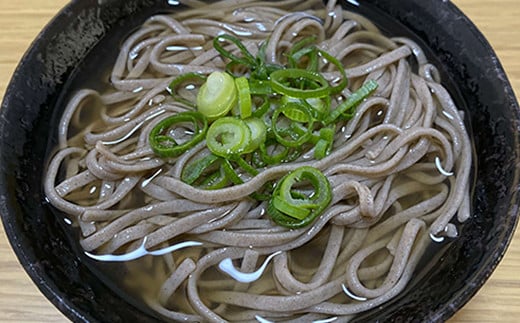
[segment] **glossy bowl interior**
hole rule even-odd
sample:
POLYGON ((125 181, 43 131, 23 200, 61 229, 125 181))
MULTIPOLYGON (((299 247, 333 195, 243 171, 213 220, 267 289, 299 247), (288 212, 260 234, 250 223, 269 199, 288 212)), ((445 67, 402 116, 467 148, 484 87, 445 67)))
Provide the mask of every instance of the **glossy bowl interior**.
MULTIPOLYGON (((81 71, 96 71, 96 61, 109 56, 114 47, 107 43, 114 41, 118 44, 127 31, 141 24, 153 12, 177 9, 169 6, 167 1, 139 0, 78 0, 70 3, 40 34, 22 60, 13 77, 5 96, 0 114, 0 211, 6 233, 21 263, 45 296, 73 321, 140 322, 155 321, 153 314, 126 301, 96 277, 92 269, 82 262, 75 244, 70 241, 46 202, 42 189, 42 176, 50 134, 49 125, 54 123, 63 106, 60 102, 62 95, 81 71)), ((441 69, 458 102, 467 108, 467 120, 472 126, 476 161, 474 171, 475 179, 471 219, 460 227, 460 237, 450 244, 444 246, 434 262, 427 263, 401 295, 390 302, 361 315, 357 320, 363 322, 380 320, 405 322, 444 321, 467 302, 485 282, 502 257, 512 236, 518 219, 519 149, 518 139, 519 107, 507 78, 493 50, 475 26, 450 1, 433 1, 401 0, 396 7, 396 0, 366 0, 356 9, 370 16, 374 14, 384 20, 393 21, 399 32, 412 33, 428 47, 433 60, 441 64, 441 69)))

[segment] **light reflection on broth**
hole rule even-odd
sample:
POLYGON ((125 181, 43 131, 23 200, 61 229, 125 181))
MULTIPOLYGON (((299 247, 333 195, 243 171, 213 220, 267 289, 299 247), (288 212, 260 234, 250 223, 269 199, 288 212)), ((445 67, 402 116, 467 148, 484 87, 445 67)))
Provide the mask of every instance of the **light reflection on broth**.
MULTIPOLYGON (((130 35, 122 45, 110 75, 110 85, 102 91, 80 90, 71 98, 59 123, 58 152, 51 158, 44 186, 49 202, 72 221, 86 255, 101 262, 95 265, 128 297, 138 299, 167 321, 287 321, 340 322, 387 302, 403 290, 430 242, 458 236, 456 224, 468 218, 471 162, 471 146, 462 115, 441 83, 440 74, 413 39, 386 37, 370 20, 341 8, 334 2, 284 0, 265 3, 250 1, 238 5, 233 1, 218 1, 199 7, 200 1, 188 1, 171 14, 154 15, 130 35), (236 166, 243 191, 229 186, 209 191, 186 184, 180 180, 184 169, 193 161, 211 154, 203 141, 176 158, 160 158, 149 145, 149 133, 162 120, 194 108, 173 98, 166 89, 173 79, 185 73, 197 72, 205 74, 226 70, 227 61, 213 47, 213 38, 223 34, 234 34, 254 56, 265 50, 265 61, 279 66, 286 65, 291 47, 312 34, 317 36, 316 46, 340 60, 349 78, 348 87, 330 100, 333 110, 370 80, 377 81, 377 91, 360 103, 351 119, 337 123, 333 149, 327 157, 315 160, 313 147, 304 146, 302 153, 283 165, 258 165, 256 178, 236 166), (257 181, 259 193, 269 192, 268 186, 301 165, 313 165, 326 175, 332 190, 332 202, 310 226, 290 230, 274 223, 267 212, 268 203, 246 194, 257 181)), ((167 134, 182 144, 197 132, 196 126, 187 122, 167 134)), ((193 103, 200 84, 181 84, 177 95, 193 103)), ((341 75, 324 61, 319 71, 332 85, 341 82, 341 75)), ((305 181, 295 194, 313 197, 305 181)), ((280 153, 284 148, 274 144, 265 149, 272 155, 280 153)), ((251 72, 241 66, 229 67, 236 74, 251 72)), ((208 177, 219 168, 209 166, 203 175, 208 177)), ((262 100, 254 97, 254 106, 261 106, 262 100)))

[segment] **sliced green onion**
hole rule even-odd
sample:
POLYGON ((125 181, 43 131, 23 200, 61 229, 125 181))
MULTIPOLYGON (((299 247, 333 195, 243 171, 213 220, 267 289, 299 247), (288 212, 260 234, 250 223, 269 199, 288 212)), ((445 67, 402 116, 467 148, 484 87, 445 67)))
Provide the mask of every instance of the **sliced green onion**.
POLYGON ((251 143, 251 130, 243 120, 232 117, 225 117, 218 119, 212 123, 207 132, 206 141, 208 149, 215 155, 226 158, 232 158, 242 154, 251 143))
POLYGON ((337 94, 341 92, 348 84, 348 78, 346 74, 345 69, 339 60, 338 60, 334 57, 328 53, 322 50, 318 50, 318 54, 327 60, 327 61, 336 66, 342 77, 341 82, 337 85, 331 88, 331 94, 337 94))
POLYGON ((284 146, 279 144, 277 141, 268 139, 265 143, 261 144, 259 148, 260 154, 260 160, 267 165, 272 165, 279 164, 286 160, 289 154, 289 147, 284 146), (269 147, 271 147, 270 152, 269 151, 269 147))
POLYGON ((334 140, 335 130, 334 128, 330 127, 325 127, 320 129, 320 138, 325 140, 331 142, 334 140))
POLYGON ((299 99, 287 96, 283 96, 281 100, 282 103, 294 102, 300 104, 305 105, 311 113, 313 119, 318 120, 323 120, 330 109, 330 101, 331 103, 330 97, 320 98, 299 99))
POLYGON ((299 147, 311 139, 313 127, 313 119, 311 114, 307 108, 303 105, 295 102, 288 102, 275 110, 272 117, 272 130, 278 142, 287 147, 299 147), (286 128, 281 128, 278 121, 279 117, 283 113, 290 122, 286 128), (298 132, 294 131, 295 123, 307 124, 304 132, 298 132))
POLYGON ((259 171, 252 166, 245 160, 242 158, 240 157, 236 159, 236 162, 238 165, 240 167, 248 173, 253 176, 255 176, 259 174, 259 171))
POLYGON ((300 147, 290 148, 289 151, 287 158, 286 156, 285 162, 291 162, 301 157, 304 150, 301 145, 300 147))
POLYGON ((179 95, 178 96, 177 88, 185 83, 185 88, 188 89, 193 83, 202 85, 206 81, 207 77, 205 75, 198 73, 187 73, 182 75, 181 75, 173 80, 169 85, 167 89, 170 94, 175 101, 182 103, 191 107, 195 108, 195 103, 179 95))
POLYGON ((252 99, 255 104, 255 108, 252 114, 253 117, 260 118, 264 116, 268 111, 271 103, 267 95, 255 95, 252 99), (259 99, 260 101, 261 99, 261 104, 257 103, 259 99))
POLYGON ((262 95, 269 95, 273 94, 273 89, 272 89, 270 81, 266 80, 250 79, 249 82, 250 92, 251 94, 262 95))
POLYGON ((316 119, 321 120, 330 112, 330 104, 331 100, 329 95, 328 97, 322 98, 311 98, 303 100, 311 109, 311 112, 313 112, 313 115, 316 119))
POLYGON ((258 201, 265 201, 269 200, 271 196, 270 195, 269 193, 263 193, 255 192, 250 195, 251 197, 252 198, 258 201))
POLYGON ((317 48, 314 46, 306 47, 316 42, 317 36, 309 36, 295 43, 291 49, 288 55, 288 60, 290 68, 298 68, 299 64, 297 63, 305 56, 309 56, 310 63, 307 65, 307 69, 311 70, 315 70, 317 67, 317 63, 316 56, 317 48))
POLYGON ((330 87, 328 83, 321 74, 302 69, 292 68, 278 70, 272 73, 270 77, 271 85, 272 89, 278 93, 292 97, 301 99, 314 98, 320 98, 328 96, 330 93, 330 87), (301 88, 303 84, 306 88, 301 88))
POLYGON ((303 208, 289 203, 280 197, 278 196, 274 196, 273 199, 272 204, 273 202, 273 207, 275 208, 280 212, 286 215, 296 219, 301 220, 305 219, 311 213, 310 209, 303 208))
POLYGON ((206 177, 198 187, 202 189, 209 190, 214 190, 223 188, 229 185, 230 182, 227 177, 224 171, 222 166, 220 166, 218 170, 207 177, 206 177))
MULTIPOLYGON (((234 185, 240 185, 244 182, 237 173, 233 167, 233 166, 229 160, 224 160, 221 168, 225 175, 227 180, 231 181, 234 185)), ((251 174, 255 176, 258 172, 244 161, 242 158, 237 158, 237 162, 240 166, 251 174), (248 168, 252 169, 249 171, 246 169, 248 168)), ((252 198, 261 201, 266 200, 270 197, 258 192, 255 192, 250 195, 252 198)))
MULTIPOLYGON (((179 76, 170 83, 169 90, 175 100, 196 108, 197 112, 183 112, 161 121, 150 133, 149 141, 155 153, 162 157, 177 157, 204 139, 211 154, 188 163, 181 172, 181 180, 188 184, 204 189, 218 189, 244 183, 246 177, 259 175, 259 168, 297 159, 311 147, 314 151, 314 158, 318 160, 326 157, 332 151, 337 120, 347 118, 364 99, 377 89, 376 81, 369 81, 331 111, 331 101, 344 90, 349 82, 341 61, 315 46, 316 36, 304 38, 293 46, 287 56, 288 66, 268 64, 265 58, 267 42, 261 44, 257 56, 253 56, 239 39, 230 35, 218 35, 213 42, 214 47, 226 61, 228 72, 215 72, 207 76, 196 73, 189 73, 179 76), (318 70, 325 65, 340 72, 340 78, 329 82, 318 70), (201 84, 195 101, 190 99, 179 90, 184 86, 201 84), (192 135, 175 138, 180 129, 188 124, 192 135), (235 117, 228 116, 230 110, 235 117)), ((254 193, 251 197, 268 201, 267 214, 279 225, 290 228, 301 228, 313 222, 328 206, 332 198, 330 183, 320 170, 307 166, 296 169, 283 177, 279 182, 254 193)))
POLYGON ((266 63, 266 56, 265 54, 268 43, 266 40, 266 42, 262 42, 259 48, 255 61, 255 66, 251 67, 251 71, 250 80, 268 80, 271 73, 277 70, 285 68, 284 67, 276 64, 272 64, 266 63))
POLYGON ((276 186, 268 205, 267 211, 270 217, 279 225, 290 228, 301 228, 313 222, 328 206, 332 198, 331 187, 326 177, 318 169, 308 166, 303 166, 291 172, 282 178, 276 186), (300 185, 306 183, 305 189, 310 190, 306 195, 296 189, 295 185, 300 185), (310 189, 307 184, 310 184, 310 189))
POLYGON ((267 64, 263 63, 253 68, 253 72, 251 75, 252 78, 262 80, 268 80, 273 72, 284 68, 285 67, 279 65, 273 64, 267 64))
POLYGON ((235 79, 235 84, 238 94, 238 104, 241 118, 246 119, 252 115, 252 103, 251 96, 248 79, 245 77, 239 77, 235 79))
MULTIPOLYGON (((293 205, 297 205, 300 207, 309 209, 310 208, 314 208, 319 205, 305 194, 293 188, 295 185, 302 182, 304 180, 303 175, 306 175, 306 179, 312 179, 316 180, 315 174, 307 171, 303 172, 301 169, 299 172, 294 172, 290 173, 279 183, 274 195, 278 195, 289 203, 293 205), (308 175, 312 174, 312 176, 308 175)), ((317 197, 316 192, 312 191, 309 195, 317 197)), ((310 181, 313 186, 318 185, 314 181, 310 181)), ((322 188, 319 187, 314 189, 318 190, 322 188)))
POLYGON ((181 178, 182 181, 190 185, 197 181, 204 172, 217 161, 221 158, 212 154, 206 156, 194 161, 186 166, 182 171, 181 178))
POLYGON ((193 111, 189 111, 187 112, 182 112, 166 118, 158 123, 151 131, 149 137, 150 146, 155 153, 156 154, 161 157, 176 157, 193 147, 204 139, 208 128, 207 119, 201 113, 193 111), (176 125, 187 123, 187 122, 193 125, 191 140, 184 141, 184 143, 179 144, 175 138, 171 134, 176 125))
POLYGON ((289 54, 289 56, 291 56, 295 53, 308 46, 316 42, 317 38, 317 36, 313 35, 304 38, 300 40, 293 45, 289 54))
POLYGON ((255 57, 251 54, 239 39, 233 36, 227 34, 223 34, 218 36, 214 38, 213 44, 215 49, 223 56, 229 59, 233 62, 235 62, 246 66, 252 68, 256 65, 255 57), (227 41, 232 43, 239 49, 243 56, 239 57, 233 54, 229 51, 224 48, 222 44, 227 41))
POLYGON ((249 153, 254 151, 259 148, 260 145, 266 141, 267 132, 267 128, 265 124, 260 118, 251 117, 244 120, 244 121, 249 128, 251 132, 251 139, 249 144, 246 148, 244 152, 249 153))
POLYGON ((310 48, 306 48, 302 49, 290 56, 290 66, 296 68, 300 68, 305 67, 306 70, 316 72, 318 71, 319 64, 318 59, 318 50, 314 46, 310 48), (298 64, 304 57, 308 57, 308 61, 306 66, 301 66, 304 64, 298 64))
POLYGON ((312 121, 313 120, 312 116, 309 112, 308 109, 303 108, 303 106, 297 103, 293 102, 292 104, 286 104, 281 110, 282 113, 289 119, 296 122, 303 123, 307 123, 312 121))
POLYGON ((201 87, 197 96, 197 110, 208 118, 211 119, 215 119, 225 115, 237 104, 237 91, 233 77, 227 73, 223 72, 214 72, 209 75, 206 81, 201 87))
POLYGON ((323 139, 319 139, 314 148, 314 155, 315 159, 319 160, 322 159, 327 156, 330 153, 331 143, 323 139))
POLYGON ((231 164, 229 160, 225 159, 223 161, 222 167, 225 174, 228 179, 229 180, 235 185, 239 185, 244 183, 243 181, 236 172, 231 164))
POLYGON ((356 107, 366 98, 370 95, 376 90, 378 86, 377 82, 373 80, 369 80, 360 88, 349 96, 346 101, 337 106, 324 120, 324 124, 330 124, 335 121, 341 115, 350 111, 356 107))
POLYGON ((334 140, 334 136, 335 132, 333 128, 327 127, 320 129, 320 135, 314 149, 314 157, 318 160, 322 159, 328 155, 329 155, 332 149, 334 140))

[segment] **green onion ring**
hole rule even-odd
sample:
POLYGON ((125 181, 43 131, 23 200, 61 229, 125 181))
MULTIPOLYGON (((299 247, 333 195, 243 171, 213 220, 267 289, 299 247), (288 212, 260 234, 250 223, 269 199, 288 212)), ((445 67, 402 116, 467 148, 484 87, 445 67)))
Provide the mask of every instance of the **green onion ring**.
POLYGON ((167 89, 170 94, 175 101, 179 102, 191 107, 195 108, 197 106, 193 102, 186 99, 178 95, 176 90, 178 86, 189 81, 193 81, 193 83, 201 83, 201 85, 207 80, 206 76, 202 74, 192 72, 194 73, 189 73, 183 74, 175 78, 169 85, 167 89))
POLYGON ((149 135, 149 142, 152 149, 159 157, 176 157, 195 146, 195 145, 203 140, 206 134, 208 127, 207 119, 201 113, 193 111, 189 111, 187 112, 182 112, 168 117, 160 121, 151 131, 149 135), (175 125, 188 122, 194 124, 194 133, 191 140, 179 145, 174 138, 165 133, 175 125))
POLYGON ((237 90, 235 84, 234 78, 229 74, 225 72, 213 72, 208 77, 205 83, 201 87, 197 96, 197 110, 208 118, 211 119, 215 119, 224 116, 236 105, 238 98, 237 90))
POLYGON ((226 159, 233 158, 243 153, 250 144, 251 140, 251 130, 243 120, 233 117, 224 117, 214 121, 207 131, 206 142, 208 149, 215 155, 226 158, 226 159))
POLYGON ((314 122, 311 112, 303 105, 296 102, 288 102, 275 110, 272 117, 272 130, 278 142, 287 147, 299 147, 311 139, 314 122), (307 127, 303 133, 297 133, 291 130, 287 130, 291 128, 291 127, 284 129, 280 129, 277 124, 280 114, 284 114, 292 123, 307 123, 307 127), (294 138, 294 140, 286 139, 283 134, 289 131, 290 137, 294 138))
POLYGON ((332 191, 329 182, 323 173, 317 169, 309 166, 302 166, 284 176, 277 184, 268 205, 267 212, 273 221, 279 225, 293 229, 300 228, 308 225, 314 221, 328 206, 332 198, 332 191), (293 191, 293 186, 306 180, 311 184, 313 190, 309 197, 293 191))
POLYGON ((255 58, 247 49, 239 39, 233 36, 227 34, 223 34, 218 36, 214 38, 213 43, 214 48, 223 56, 229 59, 233 62, 237 62, 250 68, 254 68, 256 64, 255 58), (243 55, 243 57, 239 57, 233 54, 225 49, 224 48, 221 43, 227 41, 233 43, 240 51, 243 55))
POLYGON ((187 165, 182 171, 181 176, 181 180, 186 183, 191 185, 198 179, 199 179, 203 172, 211 166, 221 158, 212 154, 206 156, 192 162, 187 165))
POLYGON ((331 88, 325 78, 321 74, 306 70, 295 68, 287 68, 272 72, 270 78, 271 86, 274 91, 281 94, 296 98, 304 99, 311 98, 322 98, 330 95, 331 88), (296 87, 299 83, 303 82, 316 85, 314 87, 303 89, 296 87))
POLYGON ((252 103, 251 96, 248 79, 245 77, 239 77, 235 79, 235 84, 238 94, 238 104, 241 118, 246 119, 252 115, 252 103))
POLYGON ((376 90, 378 86, 377 82, 373 80, 369 80, 364 84, 356 91, 349 96, 344 102, 339 105, 327 116, 323 122, 325 124, 330 124, 336 121, 337 118, 341 115, 353 109, 358 105, 366 98, 376 90))

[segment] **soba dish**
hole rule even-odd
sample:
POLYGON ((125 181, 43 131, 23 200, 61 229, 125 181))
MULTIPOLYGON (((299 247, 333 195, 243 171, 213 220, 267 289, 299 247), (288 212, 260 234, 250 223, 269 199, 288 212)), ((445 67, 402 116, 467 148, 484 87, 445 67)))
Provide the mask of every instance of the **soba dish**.
POLYGON ((406 287, 427 247, 458 236, 458 225, 470 217, 471 144, 464 121, 464 114, 442 84, 441 75, 420 46, 411 39, 381 32, 371 20, 344 9, 337 1, 209 1, 185 0, 174 11, 151 16, 139 29, 132 31, 120 47, 105 90, 81 89, 73 94, 64 109, 57 132, 58 144, 50 158, 43 185, 48 200, 70 225, 88 261, 105 268, 119 268, 112 275, 123 291, 138 298, 164 320, 196 322, 342 322, 391 300, 406 287))

